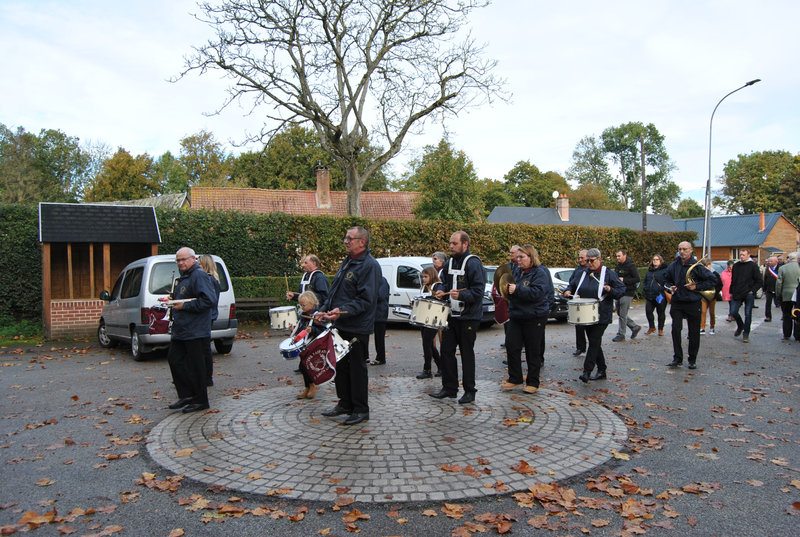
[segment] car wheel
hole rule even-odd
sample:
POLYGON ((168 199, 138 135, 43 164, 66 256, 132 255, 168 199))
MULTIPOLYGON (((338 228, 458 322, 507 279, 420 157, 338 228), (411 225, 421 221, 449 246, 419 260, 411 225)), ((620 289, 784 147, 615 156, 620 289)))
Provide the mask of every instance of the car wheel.
POLYGON ((131 353, 135 361, 142 361, 146 359, 146 354, 143 350, 143 346, 140 341, 138 335, 132 327, 131 332, 131 344, 130 342, 131 353))
POLYGON ((231 352, 233 345, 233 340, 231 339, 225 340, 221 340, 217 339, 219 340, 214 340, 214 345, 217 352, 221 354, 227 354, 231 352))
POLYGON ((99 343, 101 347, 106 348, 111 348, 116 346, 116 341, 109 336, 104 322, 101 321, 98 328, 97 334, 97 338, 99 343))

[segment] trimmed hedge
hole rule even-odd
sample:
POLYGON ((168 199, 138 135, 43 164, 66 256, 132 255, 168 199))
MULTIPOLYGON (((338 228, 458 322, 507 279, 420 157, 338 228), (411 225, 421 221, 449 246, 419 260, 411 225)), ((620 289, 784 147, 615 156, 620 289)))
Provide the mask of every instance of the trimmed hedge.
MULTIPOLYGON (((372 254, 376 257, 411 255, 428 256, 438 250, 448 252, 449 238, 453 231, 463 229, 471 235, 471 252, 481 257, 485 265, 506 263, 509 245, 531 243, 538 249, 542 262, 549 266, 574 266, 580 248, 599 247, 610 266, 615 266, 614 257, 615 250, 623 246, 634 261, 645 264, 655 252, 670 260, 678 242, 697 238, 695 232, 656 233, 617 228, 566 226, 534 226, 523 224, 458 223, 451 221, 414 220, 373 220, 356 217, 319 217, 287 215, 282 213, 258 214, 225 211, 156 209, 162 240, 159 250, 163 253, 175 252, 181 246, 188 245, 198 252, 217 254, 224 259, 235 281, 236 295, 242 297, 282 296, 286 293, 284 275, 298 275, 301 255, 313 253, 320 257, 322 270, 328 274, 334 273, 345 254, 343 240, 346 230, 355 225, 362 225, 370 231, 372 254), (279 278, 250 278, 273 275, 279 278)), ((38 212, 36 206, 0 205, 0 316, 38 320, 41 316, 41 247, 38 241, 38 212)), ((290 287, 296 289, 299 279, 290 277, 290 287)))

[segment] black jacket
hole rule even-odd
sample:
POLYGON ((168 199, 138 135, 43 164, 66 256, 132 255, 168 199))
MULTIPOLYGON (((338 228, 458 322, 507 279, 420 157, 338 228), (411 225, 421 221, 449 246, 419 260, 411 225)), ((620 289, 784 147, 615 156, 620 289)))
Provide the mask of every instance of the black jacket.
POLYGON ((776 288, 777 276, 779 266, 774 267, 775 273, 777 275, 773 275, 770 271, 769 265, 767 265, 764 270, 763 275, 763 292, 775 293, 776 288))
POLYGON ((662 263, 663 264, 656 268, 652 267, 649 268, 644 280, 643 290, 646 300, 654 300, 663 292, 665 275, 667 270, 667 265, 662 263))
POLYGON ((625 286, 625 291, 624 296, 634 296, 636 288, 641 280, 637 267, 628 256, 625 261, 617 265, 615 271, 625 286))
POLYGON ((303 279, 307 277, 305 273, 301 278, 301 282, 298 288, 298 293, 290 299, 294 301, 299 301, 299 294, 307 290, 314 292, 317 297, 319 304, 323 304, 327 301, 329 290, 329 280, 322 271, 317 270, 312 273, 310 280, 310 283, 303 285, 303 279))
POLYGON ((755 293, 762 287, 763 283, 760 269, 756 263, 751 260, 749 261, 740 261, 734 264, 732 270, 730 292, 733 300, 742 300, 750 293, 755 293))
POLYGON ((334 324, 337 329, 357 334, 369 334, 373 332, 376 315, 378 291, 382 275, 380 267, 368 249, 356 258, 346 257, 342 262, 333 281, 326 303, 321 307, 319 311, 329 311, 336 308, 348 312, 339 317, 334 324))
POLYGON ((375 323, 385 323, 388 321, 390 288, 388 282, 385 277, 381 276, 380 281, 377 299, 376 310, 376 316, 375 323))
POLYGON ((672 296, 672 302, 698 302, 702 299, 702 295, 696 291, 710 290, 715 288, 715 280, 710 271, 701 265, 697 265, 692 271, 691 275, 696 285, 696 290, 693 291, 686 288, 686 274, 691 266, 697 263, 697 259, 693 256, 684 264, 679 256, 667 267, 664 282, 667 287, 673 286, 678 287, 672 296))
POLYGON ((185 299, 194 298, 194 300, 183 303, 182 309, 172 309, 171 339, 182 341, 204 338, 209 338, 211 334, 212 310, 217 299, 210 277, 196 262, 186 272, 182 272, 176 282, 173 294, 174 299, 185 299))
POLYGON ((458 300, 464 302, 464 309, 457 318, 464 320, 480 320, 482 316, 482 304, 485 291, 485 274, 481 260, 475 255, 468 260, 464 269, 465 274, 457 277, 456 284, 453 288, 453 275, 450 274, 450 270, 461 270, 465 258, 470 255, 469 248, 464 254, 454 255, 444 266, 441 272, 442 290, 448 293, 452 288, 465 290, 460 291, 458 300))
POLYGON ((510 297, 509 304, 509 318, 517 320, 522 320, 536 318, 547 318, 554 302, 554 293, 552 279, 549 270, 543 265, 532 268, 527 272, 520 268, 513 274, 516 286, 515 291, 510 297))
MULTIPOLYGON (((599 308, 599 324, 609 325, 613 319, 613 301, 622 297, 625 293, 625 286, 614 271, 607 267, 603 285, 608 284, 611 288, 609 292, 602 290, 599 308)), ((570 283, 570 290, 573 296, 577 295, 583 298, 598 298, 598 289, 599 283, 596 278, 599 278, 601 270, 596 272, 586 269, 586 275, 581 283, 580 276, 570 283)))

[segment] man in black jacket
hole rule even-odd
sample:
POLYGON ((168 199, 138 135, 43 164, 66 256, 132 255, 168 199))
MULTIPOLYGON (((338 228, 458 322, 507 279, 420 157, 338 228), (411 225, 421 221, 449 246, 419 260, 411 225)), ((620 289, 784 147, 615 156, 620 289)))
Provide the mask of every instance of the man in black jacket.
POLYGON ((329 280, 319 268, 320 261, 316 255, 308 254, 301 259, 301 267, 304 271, 297 292, 292 292, 287 290, 286 299, 296 301, 301 294, 307 290, 313 291, 317 297, 319 304, 324 304, 327 300, 329 289, 329 280))
POLYGON ((368 374, 366 360, 369 348, 369 336, 373 331, 376 315, 378 291, 382 275, 380 266, 368 250, 369 234, 363 227, 357 226, 348 230, 344 239, 345 248, 348 255, 342 262, 333 281, 326 303, 320 309, 322 319, 334 321, 334 326, 344 340, 351 342, 349 353, 337 362, 335 386, 339 401, 335 407, 322 413, 327 418, 349 413, 342 425, 353 425, 369 419, 368 393, 368 374))
POLYGON ((626 327, 631 328, 631 339, 635 339, 638 334, 641 330, 641 326, 635 323, 632 319, 628 317, 628 312, 632 302, 637 287, 640 281, 640 276, 637 267, 629 258, 625 249, 621 249, 616 252, 616 256, 618 263, 615 270, 619 278, 625 284, 625 295, 617 300, 617 307, 619 319, 619 326, 617 335, 611 340, 615 342, 620 342, 626 340, 626 327))
POLYGON ((688 366, 691 370, 696 368, 696 361, 700 344, 700 328, 702 312, 701 302, 702 296, 698 291, 714 289, 714 278, 706 268, 699 264, 692 270, 691 277, 694 283, 687 283, 687 274, 690 268, 698 262, 693 255, 693 248, 690 242, 680 242, 679 247, 679 255, 667 268, 664 280, 664 286, 672 293, 670 313, 672 324, 673 361, 666 365, 670 367, 679 367, 683 361, 682 339, 681 335, 683 318, 687 320, 688 338, 689 342, 688 351, 688 366))
POLYGON ((460 349, 462 365, 464 395, 458 401, 462 404, 474 402, 476 389, 475 382, 475 362, 474 345, 482 314, 482 304, 485 288, 485 273, 480 259, 469 252, 470 237, 465 231, 456 231, 450 238, 451 258, 442 270, 443 290, 437 291, 436 297, 440 299, 449 296, 452 314, 448 317, 448 329, 443 332, 441 360, 442 368, 442 388, 438 393, 428 394, 437 399, 455 398, 458 391, 458 366, 456 356, 456 346, 460 349))
POLYGON ((743 334, 743 342, 748 343, 751 328, 752 314, 755 298, 755 293, 762 287, 763 283, 760 270, 757 264, 751 260, 749 249, 740 249, 740 261, 733 265, 732 270, 730 290, 732 303, 731 308, 731 315, 738 326, 734 334, 735 338, 743 334), (738 310, 743 304, 745 309, 745 317, 743 322, 738 310))
POLYGON ((776 298, 776 284, 778 276, 778 257, 772 256, 767 259, 767 264, 763 273, 763 288, 765 299, 765 322, 771 322, 773 301, 775 304, 776 308, 780 308, 780 300, 776 298))
MULTIPOLYGON (((586 259, 588 250, 584 249, 579 251, 578 260, 578 265, 573 272, 569 280, 569 289, 575 287, 580 280, 581 275, 587 268, 588 265, 586 259)), ((577 324, 575 325, 576 343, 576 347, 572 354, 574 356, 579 356, 585 353, 587 348, 586 326, 577 324)))

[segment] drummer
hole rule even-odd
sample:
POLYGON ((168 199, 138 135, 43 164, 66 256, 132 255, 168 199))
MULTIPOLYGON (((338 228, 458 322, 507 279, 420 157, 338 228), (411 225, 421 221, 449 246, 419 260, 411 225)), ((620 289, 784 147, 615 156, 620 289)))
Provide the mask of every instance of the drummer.
POLYGON ((599 323, 585 326, 588 345, 582 373, 578 379, 585 383, 591 380, 607 379, 607 368, 602 347, 602 337, 608 325, 612 322, 613 306, 614 300, 624 295, 625 291, 625 286, 613 270, 603 265, 600 251, 596 248, 590 248, 586 254, 586 269, 578 280, 571 282, 568 290, 564 292, 564 296, 598 299, 599 323), (596 365, 598 373, 591 375, 596 365))
MULTIPOLYGON (((440 329, 422 326, 421 329, 424 363, 423 372, 416 376, 417 379, 427 379, 432 378, 431 362, 435 363, 437 368, 436 377, 441 376, 440 367, 440 355, 434 341, 440 329)), ((423 298, 431 298, 434 293, 441 289, 442 285, 435 267, 429 266, 424 268, 421 274, 422 280, 422 286, 419 292, 423 298)))
MULTIPOLYGON (((297 325, 292 332, 290 338, 293 339, 306 329, 308 334, 303 337, 308 341, 315 339, 322 331, 323 327, 313 319, 319 304, 316 294, 311 291, 305 291, 299 295, 298 300, 299 305, 302 312, 297 325)), ((317 391, 317 386, 313 383, 311 378, 301 360, 299 369, 302 374, 305 388, 297 395, 297 399, 312 399, 317 391)))
POLYGON ((517 248, 516 255, 517 269, 511 273, 513 280, 508 284, 505 276, 497 284, 501 293, 509 301, 509 315, 506 345, 509 376, 508 380, 500 385, 503 390, 510 390, 522 385, 521 353, 524 345, 527 364, 527 376, 523 391, 528 394, 538 392, 540 368, 543 362, 545 330, 548 316, 554 301, 552 278, 549 271, 540 261, 537 250, 530 243, 517 248))
POLYGON ((301 279, 298 292, 292 292, 287 289, 286 300, 297 300, 302 293, 308 290, 312 291, 316 294, 319 304, 323 303, 327 300, 329 289, 329 280, 319 268, 320 261, 316 255, 308 254, 301 259, 301 267, 305 271, 301 279))

